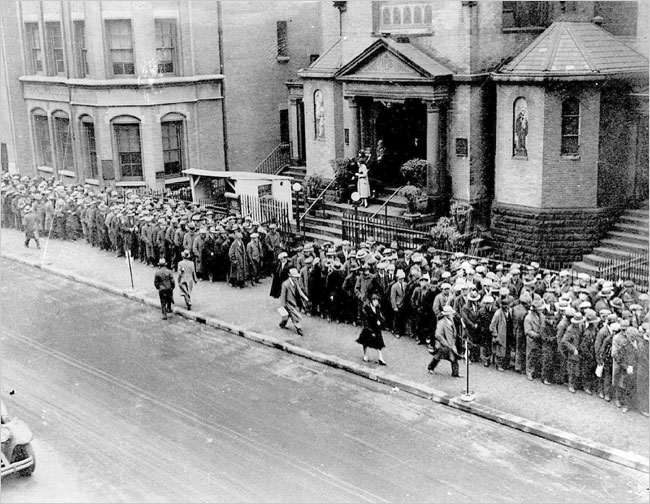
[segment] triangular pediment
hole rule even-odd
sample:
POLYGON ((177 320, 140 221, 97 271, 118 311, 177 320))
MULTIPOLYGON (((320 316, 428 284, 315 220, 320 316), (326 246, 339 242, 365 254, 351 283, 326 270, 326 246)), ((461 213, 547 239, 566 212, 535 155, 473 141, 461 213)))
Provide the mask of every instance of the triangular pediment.
POLYGON ((430 82, 435 78, 451 76, 451 72, 421 51, 408 43, 398 43, 392 40, 381 39, 373 44, 341 68, 335 78, 342 80, 384 81, 388 80, 423 81, 430 82))
POLYGON ((365 63, 359 66, 357 70, 346 75, 348 77, 354 76, 359 78, 396 79, 420 79, 427 76, 425 76, 386 50, 376 54, 365 63))

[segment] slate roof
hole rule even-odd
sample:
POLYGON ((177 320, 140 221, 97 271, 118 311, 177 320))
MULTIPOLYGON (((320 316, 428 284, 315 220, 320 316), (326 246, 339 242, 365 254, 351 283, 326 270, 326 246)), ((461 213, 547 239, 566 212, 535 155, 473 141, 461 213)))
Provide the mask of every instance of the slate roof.
POLYGON ((560 77, 607 76, 643 73, 648 75, 648 59, 618 39, 608 31, 590 22, 571 22, 565 21, 554 23, 541 34, 525 49, 509 63, 499 70, 495 75, 502 78, 515 77, 560 77))
POLYGON ((302 77, 333 77, 342 65, 342 39, 340 39, 307 68, 298 71, 298 75, 302 77))

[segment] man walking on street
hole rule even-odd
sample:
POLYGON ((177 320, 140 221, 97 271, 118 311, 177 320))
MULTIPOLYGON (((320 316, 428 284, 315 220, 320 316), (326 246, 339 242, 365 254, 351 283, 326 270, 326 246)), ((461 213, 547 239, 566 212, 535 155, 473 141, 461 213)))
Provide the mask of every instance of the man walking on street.
POLYGON ((167 314, 172 312, 173 296, 173 290, 175 286, 175 283, 172 272, 166 266, 164 258, 161 258, 158 263, 159 268, 154 277, 154 286, 158 291, 161 304, 162 316, 162 320, 167 320, 167 314))
POLYGON ((289 318, 290 318, 299 335, 303 337, 303 332, 300 323, 301 318, 300 311, 300 307, 306 305, 308 299, 301 289, 298 283, 298 279, 300 275, 296 268, 291 268, 289 272, 289 278, 282 283, 281 289, 280 300, 281 306, 278 311, 281 313, 282 318, 279 324, 281 328, 285 329, 289 318))
POLYGON ((453 318, 455 313, 451 306, 445 305, 442 311, 443 318, 437 322, 435 336, 435 347, 433 351, 433 357, 427 368, 429 373, 433 374, 441 359, 451 361, 452 377, 460 377, 459 372, 458 355, 456 349, 456 330, 453 318))
POLYGON ((34 240, 38 250, 40 247, 39 236, 37 226, 37 217, 31 206, 25 207, 25 212, 22 218, 22 224, 24 228, 25 236, 25 247, 29 248, 29 244, 32 239, 34 240))
POLYGON ((178 264, 178 284, 186 304, 188 310, 191 310, 192 305, 191 300, 191 294, 194 286, 197 281, 197 276, 195 270, 194 264, 190 259, 190 252, 186 250, 182 252, 183 259, 178 264))

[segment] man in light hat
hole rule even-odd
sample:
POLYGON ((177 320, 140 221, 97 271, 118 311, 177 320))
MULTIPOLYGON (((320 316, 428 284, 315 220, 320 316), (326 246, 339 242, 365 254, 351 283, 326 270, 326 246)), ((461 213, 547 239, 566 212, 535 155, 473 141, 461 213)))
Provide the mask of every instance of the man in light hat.
POLYGON ((250 240, 246 247, 247 256, 249 261, 251 284, 252 285, 259 283, 262 270, 262 263, 264 255, 263 247, 259 237, 259 232, 252 232, 250 235, 250 240))
POLYGON ((511 345, 515 350, 515 370, 517 373, 526 374, 527 350, 526 352, 527 337, 525 331, 524 322, 533 301, 531 291, 522 288, 518 302, 515 302, 512 308, 514 333, 515 338, 511 345))
POLYGON ((286 251, 279 252, 277 257, 278 263, 274 272, 271 285, 270 296, 275 298, 279 298, 281 294, 281 288, 284 281, 288 279, 290 270, 292 266, 291 262, 290 262, 286 251))
MULTIPOLYGON (((277 228, 277 224, 273 223, 269 223, 269 230, 265 238, 266 255, 265 264, 265 268, 267 268, 267 273, 271 274, 275 272, 277 268, 279 259, 278 256, 284 249, 284 241, 277 228)), ((279 284, 277 288, 277 298, 280 294, 280 290, 281 284, 279 284)))
POLYGON ((571 393, 575 393, 580 381, 580 342, 584 328, 584 316, 579 311, 570 319, 570 324, 567 328, 563 336, 562 341, 563 346, 566 350, 567 356, 568 389, 571 393))
POLYGON ((162 320, 167 320, 168 314, 172 314, 173 296, 173 290, 175 286, 175 282, 171 270, 167 269, 164 258, 161 258, 158 263, 158 270, 154 277, 154 286, 158 291, 161 304, 162 316, 162 320))
POLYGON ((25 237, 25 247, 29 248, 29 244, 32 239, 34 240, 38 249, 40 249, 40 244, 39 240, 38 227, 37 216, 32 207, 29 205, 24 208, 24 213, 22 217, 22 225, 24 229, 25 237))
POLYGON ((343 270, 343 266, 339 257, 337 256, 333 258, 330 270, 327 274, 325 284, 325 300, 324 304, 328 321, 334 320, 339 324, 343 319, 344 308, 343 305, 344 296, 343 289, 343 284, 346 276, 343 270))
POLYGON ((289 277, 283 282, 281 287, 280 302, 281 306, 278 310, 282 316, 279 326, 285 330, 289 318, 290 318, 299 335, 304 336, 300 322, 301 318, 300 312, 300 308, 307 305, 308 298, 299 286, 298 280, 300 275, 297 269, 292 267, 289 271, 289 277))
POLYGON ((390 296, 391 306, 393 313, 393 333, 396 338, 400 338, 405 332, 405 326, 406 322, 403 309, 406 292, 405 273, 402 269, 396 270, 396 282, 391 286, 390 296))
POLYGON ((249 267, 249 262, 246 251, 246 248, 243 242, 243 234, 239 231, 235 231, 234 235, 234 239, 229 249, 228 255, 230 263, 230 270, 229 279, 230 283, 233 287, 244 288, 245 283, 249 276, 248 265, 249 267))
POLYGON ((432 359, 427 367, 428 373, 433 374, 440 360, 448 360, 451 364, 451 377, 460 377, 458 361, 460 357, 456 349, 456 341, 457 337, 455 324, 453 319, 455 312, 451 306, 445 305, 442 310, 442 317, 437 323, 435 335, 435 344, 432 353, 432 359))
POLYGON ((196 269, 197 278, 202 281, 208 278, 206 246, 208 242, 208 231, 206 227, 202 226, 199 230, 198 235, 195 236, 192 246, 192 255, 194 258, 196 269))
POLYGON ((524 316, 523 327, 526 340, 526 356, 525 370, 527 379, 531 381, 535 379, 536 375, 539 375, 542 352, 542 341, 545 322, 544 307, 544 302, 540 299, 535 299, 531 304, 529 312, 524 316))
POLYGON ((190 257, 190 252, 185 249, 182 253, 182 259, 178 264, 178 284, 186 304, 187 309, 191 310, 192 305, 191 298, 192 291, 194 286, 197 281, 197 277, 194 264, 190 257))

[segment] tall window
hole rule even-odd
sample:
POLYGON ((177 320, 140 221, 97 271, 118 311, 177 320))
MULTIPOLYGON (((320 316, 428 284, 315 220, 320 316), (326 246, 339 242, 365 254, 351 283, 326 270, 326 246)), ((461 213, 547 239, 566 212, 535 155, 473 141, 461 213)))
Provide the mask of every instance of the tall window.
POLYGON ((561 152, 562 156, 575 156, 579 155, 579 141, 580 119, 580 108, 579 101, 575 98, 568 98, 562 103, 561 152))
POLYGON ((33 112, 34 135, 37 164, 40 166, 53 166, 48 118, 45 112, 41 110, 33 112))
POLYGON ((85 170, 88 178, 97 179, 98 177, 97 153, 95 135, 94 124, 88 116, 84 116, 82 119, 81 126, 82 133, 84 154, 85 170))
POLYGON ((89 73, 85 35, 85 25, 84 21, 74 21, 74 42, 78 77, 82 78, 87 76, 89 73))
POLYGON ((125 75, 135 75, 133 45, 131 24, 131 20, 110 20, 106 21, 108 48, 109 46, 109 55, 112 73, 114 76, 125 75))
POLYGON ((43 62, 39 28, 38 23, 25 23, 25 36, 28 54, 28 58, 29 72, 33 74, 43 72, 43 62))
POLYGON ((61 26, 59 22, 47 22, 45 24, 47 41, 47 48, 50 65, 50 72, 54 74, 65 74, 65 66, 63 44, 61 30, 61 26))
POLYGON ((550 23, 550 14, 552 6, 552 2, 540 1, 504 1, 502 5, 502 28, 542 28, 547 27, 550 23))
POLYGON ((180 175, 183 169, 183 121, 167 121, 161 123, 162 127, 162 137, 163 155, 164 171, 166 176, 180 175))
POLYGON ((277 21, 277 58, 280 60, 285 60, 289 58, 288 38, 287 25, 287 20, 277 21))
POLYGON ((72 147, 70 124, 68 117, 59 112, 54 115, 54 128, 55 142, 56 162, 58 170, 74 170, 72 147))
POLYGON ((114 125, 114 129, 117 153, 121 179, 142 179, 142 162, 139 124, 132 124, 134 123, 124 124, 119 123, 114 125))
POLYGON ((156 48, 158 69, 158 73, 162 74, 173 75, 177 75, 176 64, 176 55, 177 39, 176 20, 172 19, 155 19, 156 33, 156 48))

